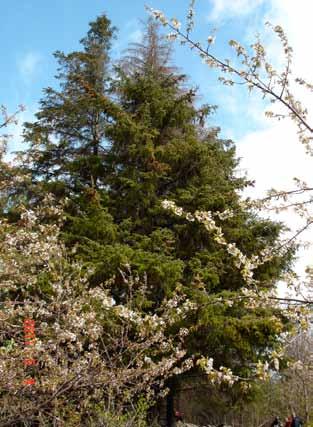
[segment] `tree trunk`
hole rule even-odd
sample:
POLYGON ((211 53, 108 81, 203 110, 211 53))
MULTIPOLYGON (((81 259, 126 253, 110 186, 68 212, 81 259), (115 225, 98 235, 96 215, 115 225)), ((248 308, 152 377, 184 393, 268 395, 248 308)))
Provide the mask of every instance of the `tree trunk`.
POLYGON ((173 423, 174 419, 173 414, 174 416, 174 394, 172 382, 170 380, 169 388, 170 390, 167 396, 167 411, 166 418, 167 422, 166 427, 173 427, 173 423))

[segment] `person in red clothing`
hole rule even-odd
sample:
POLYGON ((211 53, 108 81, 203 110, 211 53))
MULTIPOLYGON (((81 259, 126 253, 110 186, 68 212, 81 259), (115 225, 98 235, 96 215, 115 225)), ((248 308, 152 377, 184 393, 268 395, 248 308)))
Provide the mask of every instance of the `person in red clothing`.
POLYGON ((292 427, 292 422, 293 418, 292 416, 288 416, 285 421, 285 423, 284 427, 292 427))
POLYGON ((175 421, 183 421, 183 415, 185 415, 181 412, 177 410, 174 413, 175 421))

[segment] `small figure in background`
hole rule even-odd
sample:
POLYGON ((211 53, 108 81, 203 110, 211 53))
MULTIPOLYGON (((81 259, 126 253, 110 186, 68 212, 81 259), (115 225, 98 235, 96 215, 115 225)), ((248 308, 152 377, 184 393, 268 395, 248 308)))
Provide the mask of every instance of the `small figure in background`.
POLYGON ((292 418, 292 416, 288 416, 285 421, 285 423, 284 427, 292 427, 293 416, 292 418))
POLYGON ((298 416, 296 416, 298 415, 294 416, 292 422, 291 427, 303 427, 303 423, 302 419, 298 416))
POLYGON ((175 410, 174 414, 175 420, 176 422, 181 421, 183 422, 183 415, 185 415, 181 412, 177 410, 175 410))
POLYGON ((282 427, 281 424, 280 420, 278 416, 276 416, 271 425, 271 427, 282 427))

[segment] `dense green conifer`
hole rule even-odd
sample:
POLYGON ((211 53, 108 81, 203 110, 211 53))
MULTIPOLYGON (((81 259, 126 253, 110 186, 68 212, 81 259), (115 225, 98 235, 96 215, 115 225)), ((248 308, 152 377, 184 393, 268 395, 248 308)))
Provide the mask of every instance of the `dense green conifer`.
MULTIPOLYGON (((187 88, 185 75, 178 74, 169 62, 170 49, 158 32, 157 26, 150 21, 142 44, 135 45, 118 68, 114 89, 123 112, 107 129, 106 134, 110 145, 107 161, 107 207, 115 222, 115 240, 109 245, 96 238, 81 245, 85 260, 97 268, 91 280, 93 284, 100 282, 114 274, 124 264, 129 264, 136 270, 148 276, 147 306, 153 309, 179 285, 193 299, 203 304, 196 317, 188 320, 186 325, 194 331, 190 336, 190 351, 214 355, 218 363, 243 371, 259 358, 264 348, 275 343, 278 328, 272 317, 272 310, 247 310, 239 303, 230 308, 227 304, 210 305, 211 296, 235 296, 245 284, 230 255, 215 242, 202 225, 188 222, 164 210, 160 202, 166 198, 175 201, 177 205, 192 212, 197 209, 215 212, 231 208, 235 213, 234 217, 220 223, 228 241, 233 242, 247 255, 257 253, 268 245, 274 244, 280 233, 281 225, 260 218, 240 205, 239 191, 249 184, 247 180, 236 176, 237 161, 233 142, 221 140, 215 131, 205 126, 205 115, 210 112, 210 107, 195 108, 196 90, 187 88)), ((270 289, 288 266, 289 255, 284 258, 277 257, 256 270, 254 277, 260 281, 260 287, 270 289)), ((115 285, 117 298, 124 293, 120 289, 121 282, 117 274, 115 285)))
POLYGON ((88 186, 96 188, 103 184, 105 149, 105 131, 107 123, 111 120, 111 114, 115 106, 108 96, 110 77, 110 65, 109 52, 115 31, 107 17, 103 15, 90 24, 90 28, 86 36, 81 40, 82 50, 72 52, 68 54, 58 51, 54 54, 59 64, 57 79, 60 86, 58 90, 50 87, 44 90, 44 97, 40 102, 40 109, 36 116, 37 120, 33 123, 26 123, 25 138, 26 142, 30 142, 30 150, 28 150, 28 162, 32 168, 33 179, 42 181, 49 182, 48 189, 57 194, 79 193, 88 186))

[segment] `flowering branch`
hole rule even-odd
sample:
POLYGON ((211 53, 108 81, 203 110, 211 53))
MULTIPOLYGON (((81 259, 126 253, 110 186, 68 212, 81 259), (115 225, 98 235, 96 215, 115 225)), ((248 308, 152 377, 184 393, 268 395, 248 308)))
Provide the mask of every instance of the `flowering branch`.
MULTIPOLYGON (((163 13, 150 7, 146 7, 149 13, 172 31, 167 36, 168 39, 173 41, 179 39, 183 44, 187 44, 198 53, 200 57, 209 67, 214 68, 220 71, 224 74, 239 77, 240 81, 236 82, 233 78, 226 78, 222 76, 218 78, 224 85, 231 86, 238 84, 245 84, 250 91, 254 88, 258 89, 263 95, 263 97, 270 96, 272 104, 277 102, 285 107, 290 118, 296 122, 300 141, 304 144, 309 153, 313 154, 310 144, 313 139, 313 127, 308 120, 308 112, 294 96, 289 89, 290 85, 289 78, 291 74, 292 50, 285 33, 281 26, 277 26, 273 27, 270 23, 266 23, 277 35, 282 45, 286 61, 286 65, 284 70, 281 74, 275 70, 273 66, 269 63, 266 57, 266 50, 259 40, 250 46, 253 51, 253 55, 249 55, 247 51, 241 44, 234 40, 229 41, 230 46, 234 48, 237 56, 240 60, 243 68, 231 64, 230 60, 222 60, 210 52, 210 49, 216 39, 211 34, 207 39, 207 47, 205 47, 199 42, 193 41, 190 36, 190 32, 194 25, 193 21, 194 11, 194 2, 192 2, 187 16, 191 18, 192 24, 189 23, 185 33, 181 29, 181 23, 176 19, 169 20, 163 13)), ((296 78, 294 82, 312 91, 313 86, 301 78, 296 78)), ((286 116, 269 111, 265 113, 269 117, 275 117, 280 120, 286 116)))
POLYGON ((6 127, 10 124, 17 124, 17 115, 21 112, 25 111, 25 106, 21 105, 19 105, 18 110, 14 113, 10 115, 7 110, 5 106, 1 105, 0 106, 0 113, 3 119, 1 123, 0 121, 0 129, 6 127))

